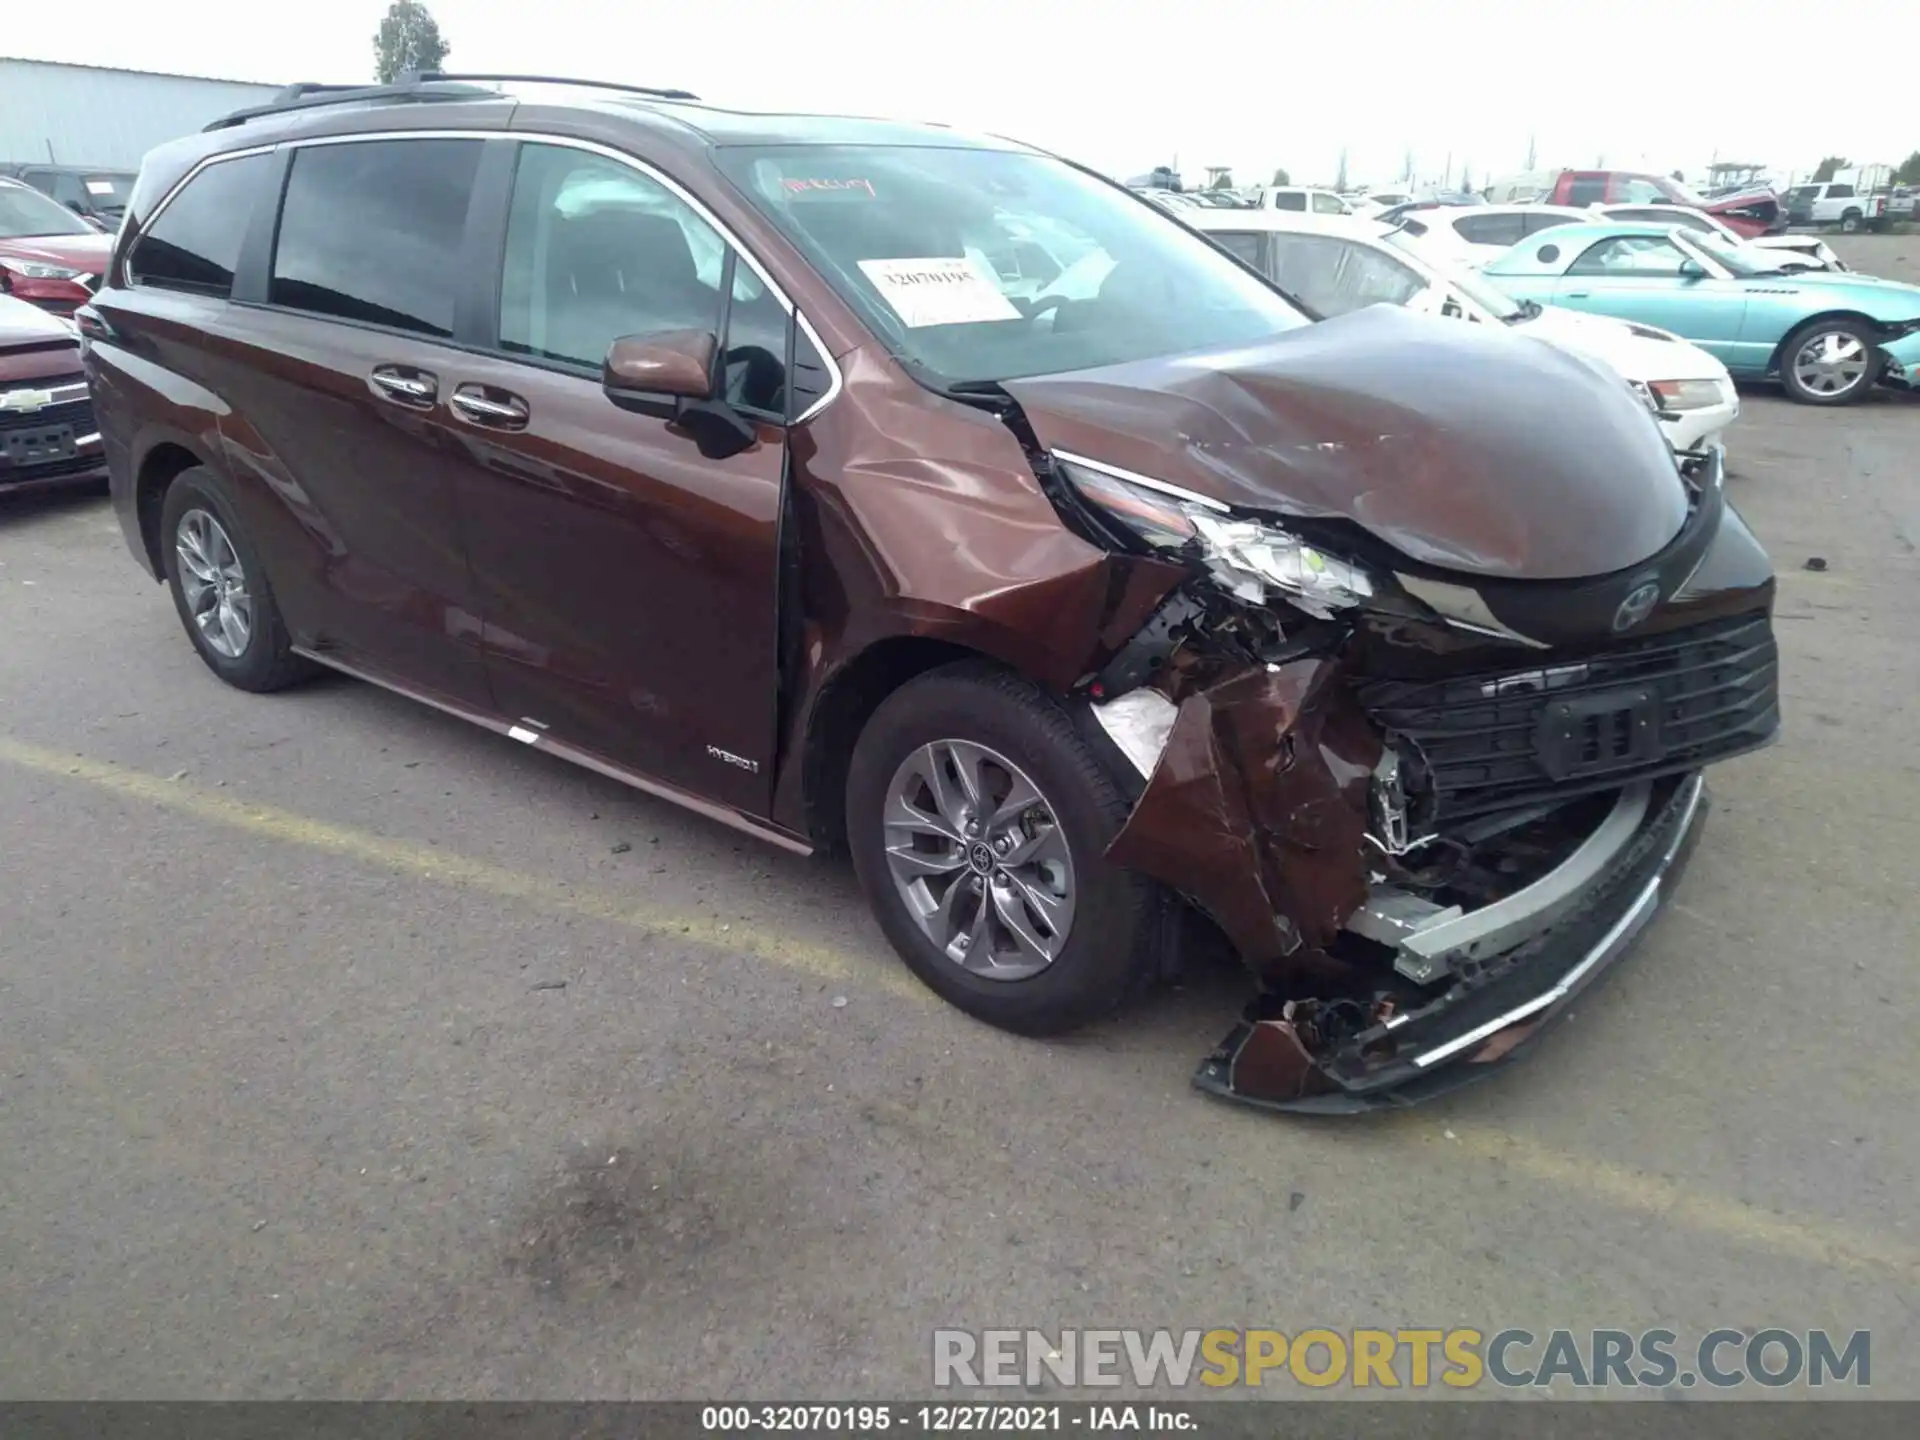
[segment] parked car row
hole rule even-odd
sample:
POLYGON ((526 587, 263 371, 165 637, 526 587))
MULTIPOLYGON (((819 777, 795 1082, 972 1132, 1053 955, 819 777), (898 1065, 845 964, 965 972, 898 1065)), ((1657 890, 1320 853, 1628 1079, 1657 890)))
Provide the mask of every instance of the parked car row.
POLYGON ((880 925, 913 973, 965 1012, 1021 1033, 1058 1032, 1107 1014, 1169 972, 1177 906, 1207 917, 1246 961, 1258 999, 1195 1077, 1204 1089, 1261 1106, 1346 1111, 1425 1098, 1514 1059, 1616 958, 1671 891, 1703 817, 1702 769, 1772 740, 1779 720, 1769 561, 1726 500, 1718 448, 1722 372, 1663 334, 1518 305, 1397 238, 1300 271, 1276 247, 1309 212, 1186 207, 1179 218, 1048 154, 939 127, 736 114, 668 93, 440 76, 375 91, 295 94, 150 154, 98 285, 76 315, 118 518, 135 561, 167 587, 191 645, 214 676, 248 691, 286 687, 319 665, 342 669, 796 851, 847 849, 880 925), (1376 304, 1330 314, 1383 257, 1470 324, 1376 304), (1191 227, 1251 218, 1256 252, 1236 260, 1191 227), (1641 387, 1590 357, 1645 352, 1641 387), (1676 450, 1652 411, 1698 413, 1676 450))
POLYGON ((1403 227, 1380 221, 1261 212, 1238 215, 1217 211, 1188 222, 1324 316, 1339 316, 1374 304, 1390 304, 1429 314, 1497 327, 1593 359, 1617 372, 1658 415, 1671 444, 1682 451, 1717 444, 1739 412, 1739 399, 1724 364, 1670 332, 1528 301, 1516 301, 1480 275, 1403 227))

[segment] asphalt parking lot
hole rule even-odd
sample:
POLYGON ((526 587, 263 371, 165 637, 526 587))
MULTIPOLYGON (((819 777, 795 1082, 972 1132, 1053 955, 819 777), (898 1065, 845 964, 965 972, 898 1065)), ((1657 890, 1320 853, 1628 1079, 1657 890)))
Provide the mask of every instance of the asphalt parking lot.
MULTIPOLYGON (((218 685, 191 651, 164 593, 137 572, 100 497, 0 501, 0 1315, 0 1396, 903 1397, 927 1392, 935 1326, 1453 1326, 1871 1329, 1875 1394, 1920 1397, 1920 1150, 1912 1017, 1920 1013, 1911 855, 1920 838, 1920 651, 1920 400, 1892 395, 1849 411, 1808 411, 1756 390, 1730 440, 1733 495, 1778 564, 1787 731, 1780 745, 1714 771, 1715 814, 1676 901, 1627 966, 1520 1069, 1433 1107, 1380 1119, 1302 1124, 1210 1103, 1186 1083, 1243 998, 1232 973, 1210 971, 1123 1021, 1063 1043, 1024 1042, 974 1024, 924 994, 892 957, 844 866, 792 859, 676 809, 344 678, 259 698, 218 685)), ((1861 269, 1920 279, 1920 236, 1849 238, 1841 247, 1861 269)))

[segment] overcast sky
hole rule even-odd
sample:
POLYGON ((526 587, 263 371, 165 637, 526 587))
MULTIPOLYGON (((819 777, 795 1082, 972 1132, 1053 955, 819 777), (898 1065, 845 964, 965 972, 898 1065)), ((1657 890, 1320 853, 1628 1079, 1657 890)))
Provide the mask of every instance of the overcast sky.
MULTIPOLYGON (((1205 164, 1231 164, 1242 183, 1287 166, 1296 182, 1332 179, 1344 146, 1353 183, 1397 179, 1410 147, 1423 178, 1469 164, 1476 182, 1523 167, 1532 132, 1540 166, 1606 164, 1699 174, 1714 156, 1804 172, 1828 152, 1893 163, 1920 144, 1920 90, 1891 54, 1915 55, 1915 0, 1854 0, 1832 13, 1801 0, 1616 0, 1595 6, 1497 0, 1448 4, 1379 0, 1182 0, 1173 4, 1096 4, 1091 0, 887 0, 738 0, 670 5, 661 0, 431 0, 455 69, 551 73, 689 88, 713 103, 925 118, 1018 137, 1125 176, 1174 159, 1194 178, 1205 164), (1828 58, 1809 70, 1809 44, 1828 58)), ((315 0, 284 6, 258 0, 97 0, 75 24, 53 23, 60 9, 33 8, 39 23, 11 26, 0 47, 17 56, 271 82, 369 79, 372 39, 386 0, 315 0)))

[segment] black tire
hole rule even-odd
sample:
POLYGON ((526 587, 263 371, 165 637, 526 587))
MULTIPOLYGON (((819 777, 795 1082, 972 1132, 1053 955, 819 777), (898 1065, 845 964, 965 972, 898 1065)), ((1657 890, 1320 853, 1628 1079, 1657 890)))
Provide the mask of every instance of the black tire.
POLYGON ((1854 403, 1865 398, 1874 388, 1884 364, 1874 332, 1862 322, 1841 317, 1822 317, 1808 322, 1789 335, 1779 350, 1778 375, 1787 398, 1801 404, 1830 407, 1854 403), (1853 339, 1866 348, 1869 358, 1867 368, 1859 380, 1846 389, 1829 393, 1808 388, 1795 373, 1795 358, 1808 342, 1824 335, 1844 336, 1853 339))
POLYGON ((964 662, 919 676, 887 698, 868 721, 852 757, 846 789, 848 844, 857 874, 880 925, 909 968, 931 989, 966 1013, 999 1028, 1031 1036, 1063 1033, 1110 1015, 1139 993, 1157 971, 1162 894, 1153 881, 1107 862, 1103 855, 1130 808, 1061 705, 1028 682, 982 662, 964 662), (1075 912, 1064 944, 1050 964, 1029 978, 1009 980, 979 976, 948 957, 920 927, 897 890, 886 857, 882 814, 896 770, 919 747, 941 740, 961 740, 988 747, 1022 769, 1052 808, 1071 855, 1075 912))
POLYGON ((1862 212, 1857 209, 1849 209, 1843 214, 1840 224, 1840 228, 1843 233, 1853 233, 1860 229, 1863 218, 1862 212))
POLYGON ((275 601, 263 561, 214 473, 201 466, 182 471, 171 483, 162 503, 159 551, 170 591, 187 636, 204 663, 223 681, 239 689, 259 693, 281 689, 311 675, 317 667, 292 651, 289 633, 275 601), (238 656, 223 655, 214 648, 195 621, 182 579, 178 543, 182 522, 195 512, 205 512, 217 520, 239 561, 252 614, 250 633, 238 656))

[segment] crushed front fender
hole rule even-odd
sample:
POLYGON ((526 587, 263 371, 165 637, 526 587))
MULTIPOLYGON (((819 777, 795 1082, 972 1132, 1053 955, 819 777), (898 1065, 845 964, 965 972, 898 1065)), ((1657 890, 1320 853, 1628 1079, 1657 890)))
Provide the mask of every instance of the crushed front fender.
POLYGON ((1106 850, 1109 860, 1153 877, 1190 898, 1219 924, 1242 958, 1265 983, 1338 967, 1325 952, 1367 892, 1368 789, 1382 742, 1354 699, 1338 661, 1314 658, 1275 665, 1242 667, 1187 688, 1159 758, 1127 822, 1106 850))

